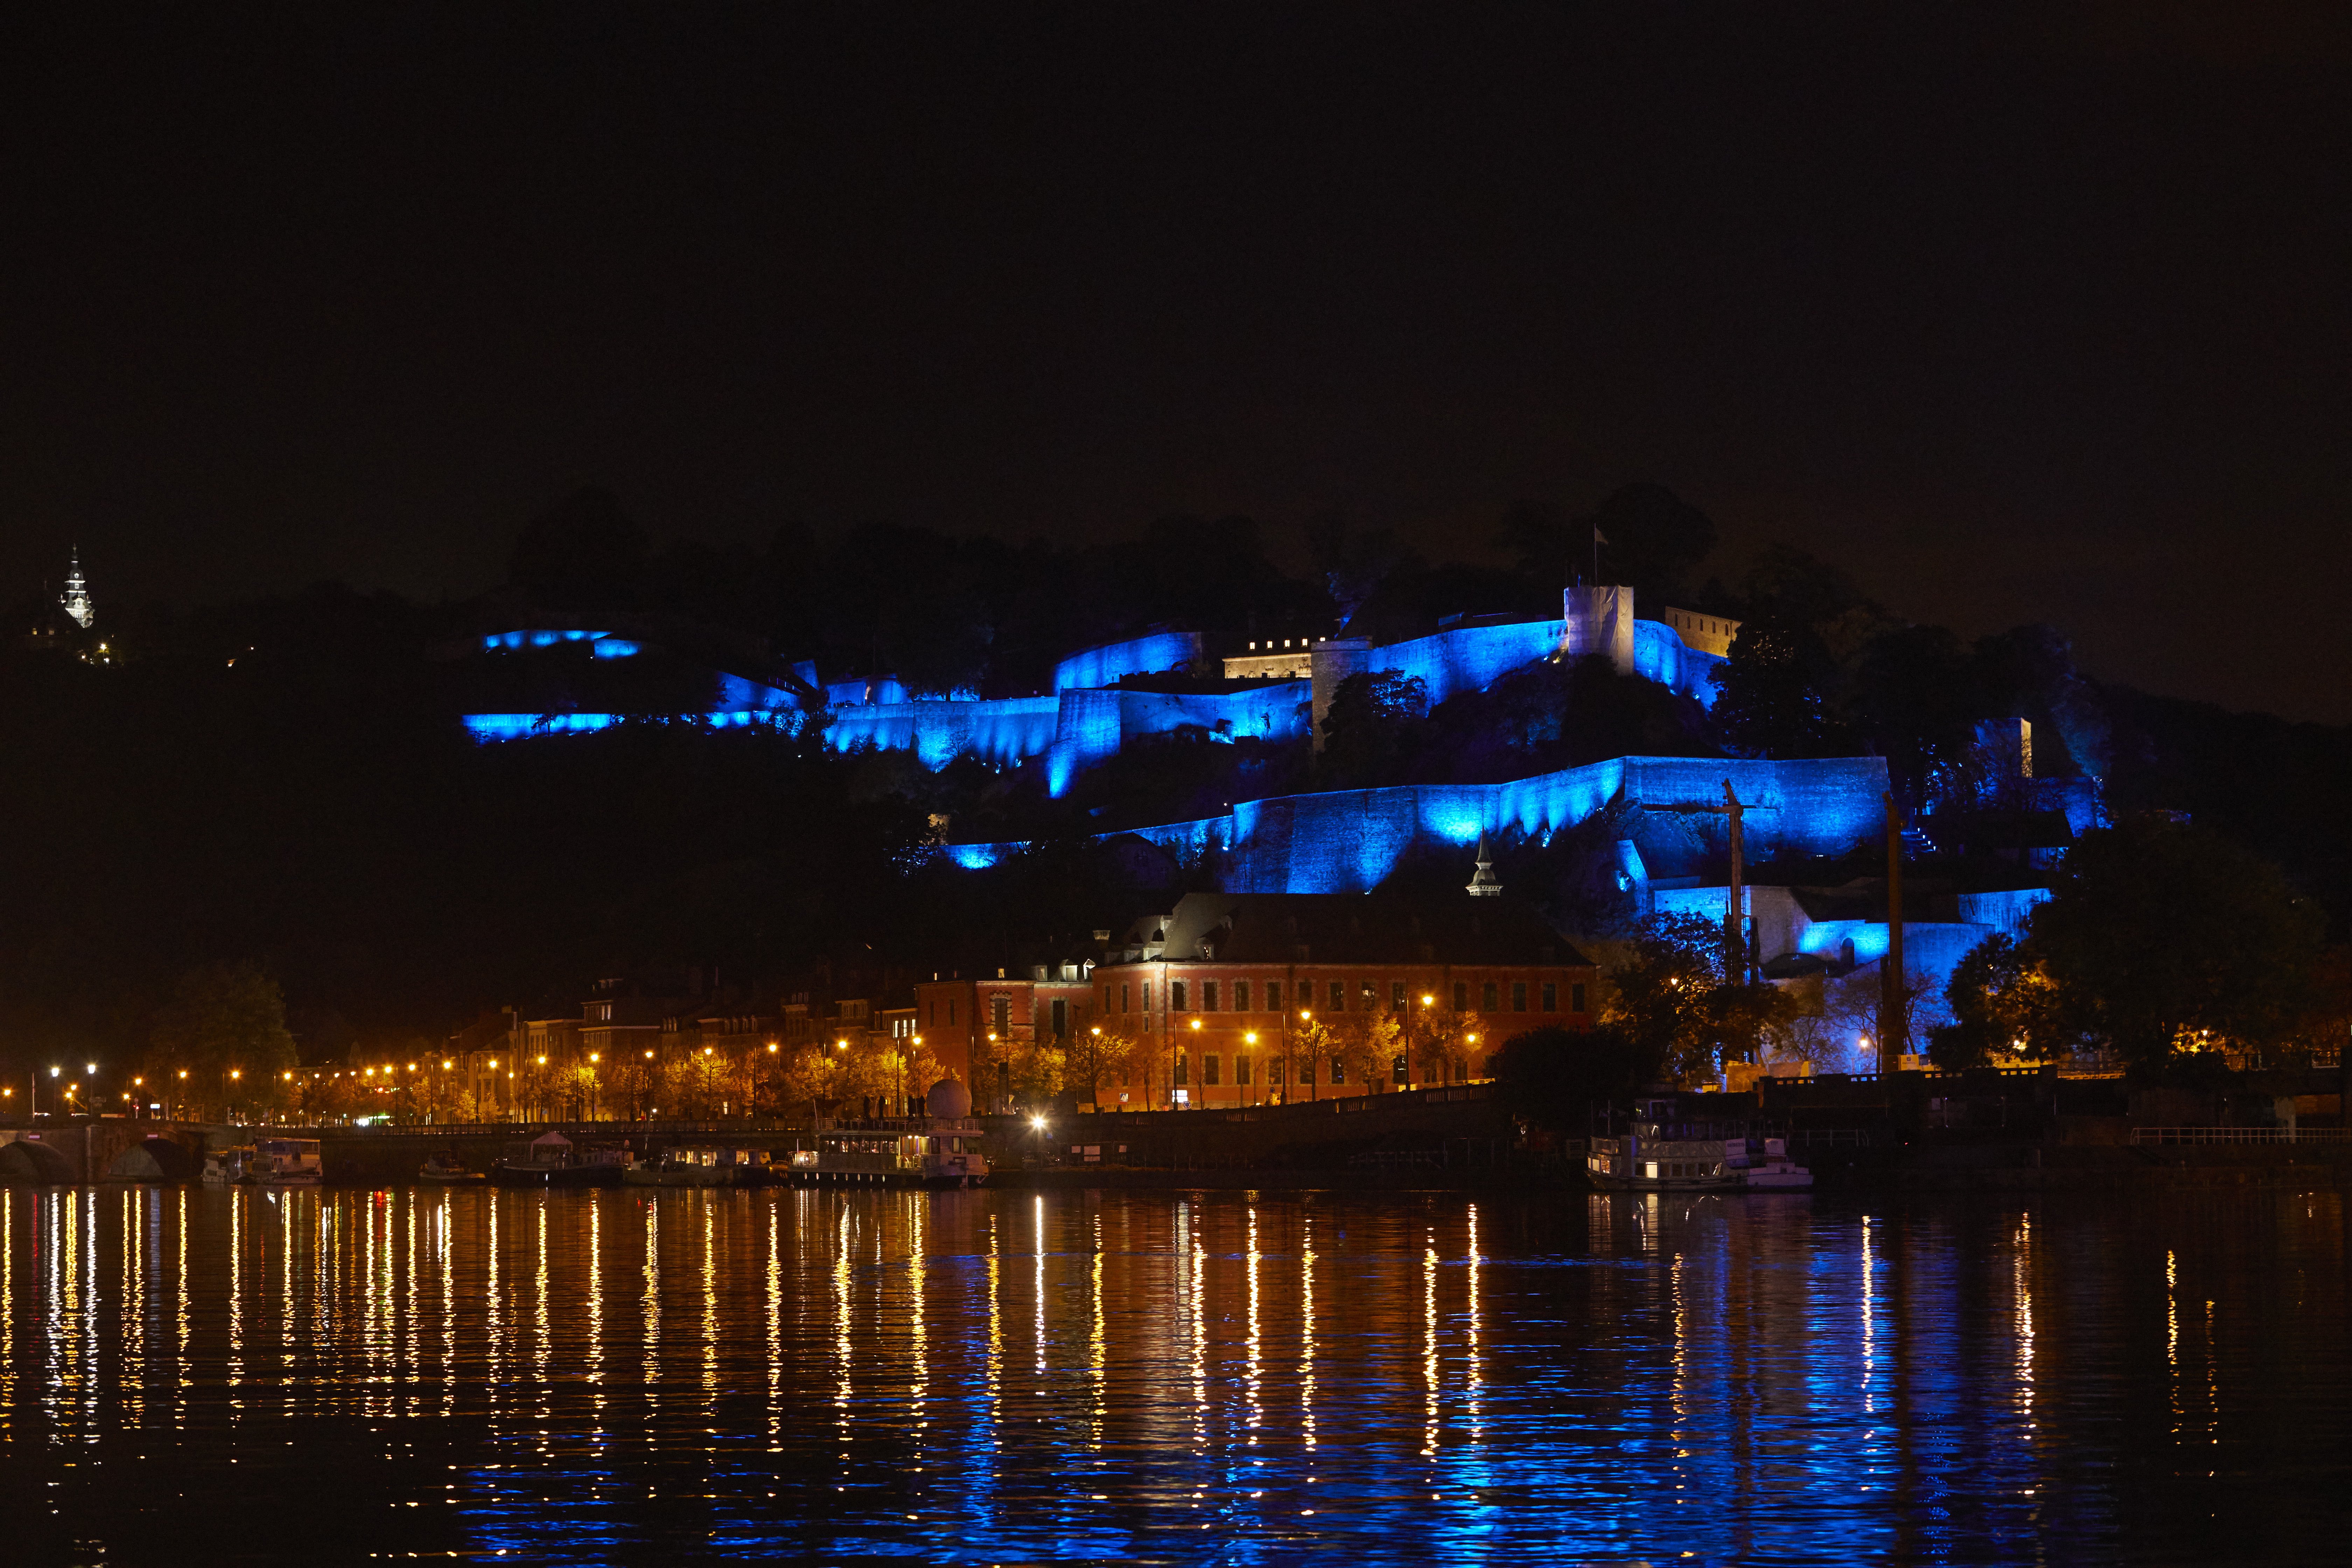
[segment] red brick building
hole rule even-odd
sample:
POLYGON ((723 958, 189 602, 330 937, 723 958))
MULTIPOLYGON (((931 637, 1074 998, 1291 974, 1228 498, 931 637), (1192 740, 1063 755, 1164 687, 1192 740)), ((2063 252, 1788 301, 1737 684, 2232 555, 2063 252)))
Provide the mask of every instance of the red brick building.
POLYGON ((1058 955, 1045 963, 997 968, 976 979, 954 973, 917 984, 912 1029, 951 1075, 973 1089, 976 1101, 992 1110, 1010 1089, 1011 1065, 1023 1051, 1038 1043, 1059 1043, 1066 1050, 1091 1037, 1093 990, 1088 981, 1098 959, 1092 953, 1076 956, 1058 955))
POLYGON ((1489 1056, 1511 1037, 1538 1027, 1588 1028, 1598 972, 1528 906, 1487 898, 1427 904, 1374 895, 1192 895, 1118 933, 1102 933, 1095 950, 973 978, 945 975, 918 985, 915 1027, 945 1065, 992 1106, 1012 1090, 1021 1053, 1036 1044, 1058 1044, 1069 1054, 1067 1078, 1081 1088, 1092 1073, 1101 1105, 1134 1108, 1274 1103, 1486 1078, 1489 1056))

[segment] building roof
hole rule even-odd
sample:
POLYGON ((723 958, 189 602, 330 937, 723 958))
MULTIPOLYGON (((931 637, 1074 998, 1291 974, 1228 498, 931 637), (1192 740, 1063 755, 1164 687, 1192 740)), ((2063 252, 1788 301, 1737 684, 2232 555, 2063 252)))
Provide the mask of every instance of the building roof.
POLYGON ((1153 961, 1250 963, 1413 963, 1589 965, 1590 961, 1562 939, 1533 907, 1509 898, 1426 901, 1381 894, 1185 894, 1168 915, 1146 915, 1122 933, 1110 951, 1107 963, 1153 961))

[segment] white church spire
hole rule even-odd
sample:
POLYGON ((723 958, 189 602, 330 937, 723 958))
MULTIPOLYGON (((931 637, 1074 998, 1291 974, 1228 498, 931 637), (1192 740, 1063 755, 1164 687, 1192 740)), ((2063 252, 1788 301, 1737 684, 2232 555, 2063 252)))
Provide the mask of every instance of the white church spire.
POLYGON ((1493 868, 1493 862, 1486 833, 1482 830, 1475 852, 1475 868, 1472 881, 1466 886, 1466 890, 1472 897, 1498 897, 1504 889, 1493 868))
POLYGON ((66 615, 85 630, 94 625, 95 616, 94 601, 89 591, 79 560, 78 545, 73 548, 65 591, 58 601, 66 615))

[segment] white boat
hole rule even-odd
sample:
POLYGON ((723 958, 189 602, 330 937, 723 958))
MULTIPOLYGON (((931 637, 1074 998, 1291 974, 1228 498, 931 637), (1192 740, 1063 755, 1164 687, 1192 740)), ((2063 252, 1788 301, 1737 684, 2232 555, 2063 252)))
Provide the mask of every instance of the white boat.
POLYGON ((249 1145, 206 1150, 199 1179, 200 1184, 210 1187, 225 1187, 241 1183, 246 1179, 248 1164, 255 1152, 249 1145))
POLYGON ((1788 1156, 1784 1140, 1777 1138, 1763 1139, 1760 1157, 1753 1152, 1753 1140, 1748 1141, 1751 1151, 1746 1168, 1746 1184, 1750 1190, 1805 1190, 1813 1186, 1813 1175, 1807 1168, 1791 1161, 1788 1156))
POLYGON ((257 1142, 247 1178, 252 1184, 278 1187, 320 1185, 323 1178, 320 1140, 291 1138, 263 1138, 257 1142))
POLYGON ((1609 1190, 1655 1191, 1780 1191, 1810 1189, 1813 1180, 1811 1172, 1788 1159, 1784 1139, 1664 1137, 1657 1123, 1637 1121, 1623 1137, 1596 1137, 1588 1142, 1587 1172, 1594 1184, 1609 1190))
POLYGON ((778 1179, 798 1184, 913 1185, 958 1188, 982 1185, 987 1179, 990 1164, 979 1146, 983 1132, 975 1120, 910 1118, 887 1120, 849 1128, 823 1130, 816 1137, 817 1147, 778 1152, 772 1167, 778 1179))

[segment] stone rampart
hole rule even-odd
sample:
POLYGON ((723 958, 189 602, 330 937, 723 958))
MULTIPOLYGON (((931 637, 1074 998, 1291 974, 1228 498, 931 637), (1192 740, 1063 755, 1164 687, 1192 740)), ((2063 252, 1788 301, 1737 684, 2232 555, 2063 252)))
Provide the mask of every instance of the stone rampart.
MULTIPOLYGON (((1877 758, 1772 761, 1629 757, 1495 784, 1433 784, 1283 796, 1239 804, 1226 816, 1129 830, 1185 858, 1219 851, 1226 857, 1219 881, 1228 892, 1345 892, 1368 890, 1385 879, 1409 851, 1422 846, 1469 847, 1486 831, 1543 840, 1614 802, 1658 807, 1717 805, 1727 778, 1748 805, 1748 853, 1759 859, 1778 853, 1833 857, 1876 835, 1883 822, 1884 761, 1877 758)), ((1023 846, 1010 843, 952 845, 950 855, 967 868, 992 865, 1023 846)))

